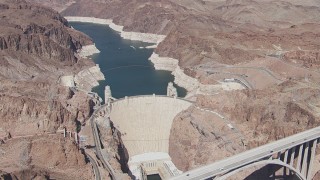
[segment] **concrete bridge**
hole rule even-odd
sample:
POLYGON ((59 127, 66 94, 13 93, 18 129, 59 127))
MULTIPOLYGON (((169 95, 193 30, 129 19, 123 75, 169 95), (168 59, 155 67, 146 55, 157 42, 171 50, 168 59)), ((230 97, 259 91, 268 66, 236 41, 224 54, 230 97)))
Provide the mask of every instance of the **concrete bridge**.
POLYGON ((219 161, 184 173, 180 175, 173 177, 172 180, 196 180, 213 178, 211 179, 225 179, 242 170, 258 165, 278 165, 283 167, 283 176, 286 177, 287 175, 294 174, 301 180, 310 180, 314 174, 312 170, 317 145, 320 141, 320 126, 291 136, 265 145, 255 148, 219 161))

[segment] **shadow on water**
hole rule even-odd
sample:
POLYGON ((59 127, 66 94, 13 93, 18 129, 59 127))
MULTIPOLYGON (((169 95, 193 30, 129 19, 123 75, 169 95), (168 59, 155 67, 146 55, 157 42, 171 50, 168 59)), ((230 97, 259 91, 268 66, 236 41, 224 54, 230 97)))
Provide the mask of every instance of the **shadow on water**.
MULTIPOLYGON (((153 49, 140 48, 152 45, 148 43, 126 40, 122 39, 118 33, 107 26, 87 23, 70 23, 74 28, 85 33, 91 37, 95 43, 96 46, 101 52, 90 57, 100 66, 101 70, 105 76, 106 80, 100 81, 100 85, 94 88, 93 91, 98 93, 104 100, 104 87, 107 85, 111 86, 112 95, 116 98, 121 98, 125 96, 146 95, 150 94, 165 95, 168 82, 173 82, 174 76, 168 71, 158 71, 153 68, 153 64, 148 59, 153 52, 153 49)), ((184 97, 186 94, 186 89, 176 86, 180 97, 184 97)))

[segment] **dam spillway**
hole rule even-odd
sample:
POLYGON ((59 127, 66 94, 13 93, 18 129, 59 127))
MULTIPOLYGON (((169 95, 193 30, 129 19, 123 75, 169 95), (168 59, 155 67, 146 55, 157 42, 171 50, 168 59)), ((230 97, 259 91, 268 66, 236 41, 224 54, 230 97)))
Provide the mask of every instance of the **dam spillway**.
POLYGON ((122 140, 128 152, 129 157, 150 152, 161 152, 168 153, 170 132, 173 120, 176 115, 182 111, 187 109, 192 103, 183 99, 175 98, 164 96, 137 96, 135 97, 123 98, 112 103, 110 118, 114 125, 122 134, 122 140))

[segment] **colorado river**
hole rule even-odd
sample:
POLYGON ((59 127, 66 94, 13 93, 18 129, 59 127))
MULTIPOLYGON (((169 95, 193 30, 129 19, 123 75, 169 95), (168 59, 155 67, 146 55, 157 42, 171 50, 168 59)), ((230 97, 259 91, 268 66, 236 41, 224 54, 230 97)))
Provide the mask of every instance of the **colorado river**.
MULTIPOLYGON (((73 22, 69 24, 76 29, 86 34, 92 38, 96 46, 101 52, 92 56, 92 58, 96 64, 99 64, 100 68, 106 79, 106 80, 98 82, 101 84, 92 90, 97 93, 104 99, 104 87, 107 85, 111 86, 112 95, 116 98, 121 98, 125 96, 145 95, 149 95, 154 93, 158 95, 166 95, 166 89, 169 82, 173 82, 174 78, 170 71, 159 71, 154 69, 152 64, 148 59, 151 55, 154 49, 139 48, 151 45, 143 42, 126 40, 122 39, 118 33, 107 26, 89 23, 77 23, 73 22)), ((184 97, 186 94, 186 90, 180 87, 176 86, 180 97, 184 97)))

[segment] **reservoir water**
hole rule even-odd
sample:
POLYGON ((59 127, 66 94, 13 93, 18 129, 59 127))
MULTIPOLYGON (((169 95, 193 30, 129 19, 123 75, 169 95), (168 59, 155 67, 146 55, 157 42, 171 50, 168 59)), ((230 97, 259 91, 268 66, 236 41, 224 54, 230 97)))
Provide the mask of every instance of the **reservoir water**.
MULTIPOLYGON (((110 85, 113 97, 117 98, 121 98, 125 96, 146 95, 154 94, 161 95, 166 95, 166 89, 169 82, 173 82, 174 78, 170 71, 161 71, 155 70, 152 63, 148 59, 153 52, 153 49, 139 48, 151 45, 143 42, 126 40, 122 39, 118 33, 107 26, 89 23, 77 23, 73 22, 69 24, 76 29, 86 34, 92 38, 96 46, 101 52, 90 57, 99 65, 102 72, 105 76, 106 80, 98 82, 101 84, 92 90, 97 93, 104 99, 104 86, 110 85)), ((186 90, 176 85, 179 97, 184 97, 186 94, 186 90)))

